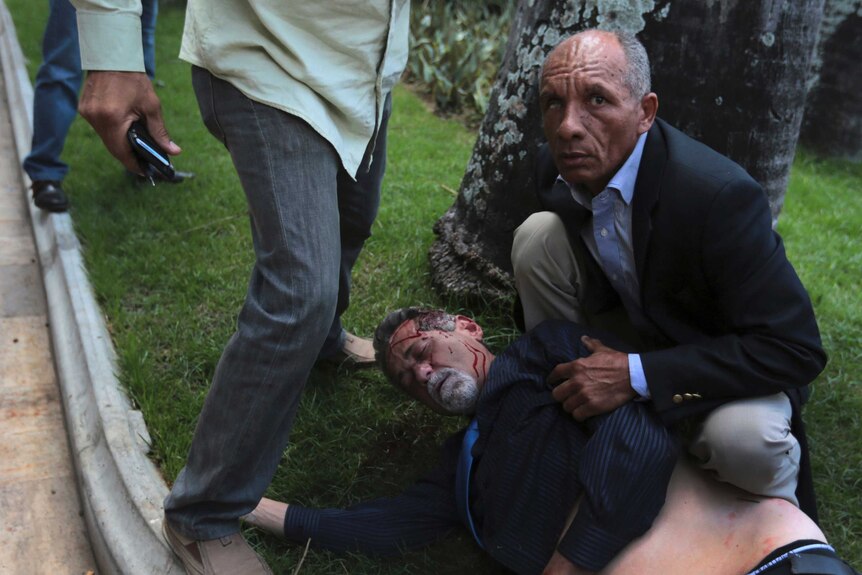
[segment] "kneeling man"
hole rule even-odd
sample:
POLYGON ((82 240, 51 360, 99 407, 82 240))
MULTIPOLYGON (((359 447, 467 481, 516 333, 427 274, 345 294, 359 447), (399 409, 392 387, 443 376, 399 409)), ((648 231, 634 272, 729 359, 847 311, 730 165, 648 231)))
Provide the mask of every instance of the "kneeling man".
POLYGON ((618 349, 612 344, 582 361, 559 367, 567 381, 555 387, 555 396, 577 420, 609 411, 634 398, 650 402, 665 424, 687 426, 687 450, 719 479, 756 494, 786 499, 816 519, 816 508, 801 411, 810 384, 827 363, 810 299, 786 255, 780 238, 773 230, 768 201, 761 187, 740 166, 657 118, 658 97, 650 88, 649 58, 637 38, 622 32, 586 30, 561 41, 544 62, 538 90, 546 145, 537 162, 538 198, 545 211, 532 214, 515 232, 512 255, 515 282, 523 307, 526 330, 549 318, 564 319, 606 330, 629 342, 635 349, 618 349))

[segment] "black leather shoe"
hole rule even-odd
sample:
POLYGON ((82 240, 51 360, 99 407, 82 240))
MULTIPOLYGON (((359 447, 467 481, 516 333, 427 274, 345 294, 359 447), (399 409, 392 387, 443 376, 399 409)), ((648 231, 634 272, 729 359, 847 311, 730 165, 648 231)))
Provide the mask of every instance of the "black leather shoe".
POLYGON ((63 212, 67 211, 69 204, 67 197, 64 192, 59 181, 40 180, 32 182, 32 192, 35 205, 41 209, 52 212, 63 212))

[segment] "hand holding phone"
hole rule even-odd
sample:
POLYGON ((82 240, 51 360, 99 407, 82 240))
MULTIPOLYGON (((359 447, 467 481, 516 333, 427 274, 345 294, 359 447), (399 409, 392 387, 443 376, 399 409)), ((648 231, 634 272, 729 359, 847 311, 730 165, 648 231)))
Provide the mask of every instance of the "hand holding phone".
POLYGON ((144 174, 154 186, 154 177, 169 180, 174 178, 175 172, 169 156, 153 139, 147 130, 145 124, 135 120, 131 125, 127 133, 128 140, 144 174))

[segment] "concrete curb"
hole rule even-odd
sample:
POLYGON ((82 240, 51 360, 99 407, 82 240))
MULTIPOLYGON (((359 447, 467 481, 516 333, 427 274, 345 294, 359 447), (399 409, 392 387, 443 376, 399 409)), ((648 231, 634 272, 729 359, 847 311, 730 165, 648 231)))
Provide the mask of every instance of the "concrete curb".
MULTIPOLYGON (((78 486, 93 551, 101 574, 181 574, 185 572, 161 537, 162 502, 168 491, 159 471, 147 456, 150 438, 140 412, 134 409, 116 377, 116 356, 107 330, 87 277, 78 241, 69 214, 47 214, 28 202, 47 298, 56 368, 65 410, 67 428, 78 479, 78 486)), ((15 143, 19 158, 24 158, 30 147, 32 119, 32 91, 13 23, 4 2, 0 0, 0 61, 4 75, 15 143)), ((22 189, 26 195, 30 182, 22 171, 22 189)))

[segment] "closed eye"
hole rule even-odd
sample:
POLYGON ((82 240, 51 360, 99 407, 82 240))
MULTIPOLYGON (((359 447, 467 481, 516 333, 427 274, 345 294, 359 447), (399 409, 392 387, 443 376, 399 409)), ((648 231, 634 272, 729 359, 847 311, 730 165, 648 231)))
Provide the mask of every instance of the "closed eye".
POLYGON ((430 353, 430 344, 429 340, 423 340, 420 345, 417 345, 414 349, 413 358, 417 363, 425 361, 429 359, 430 353))

